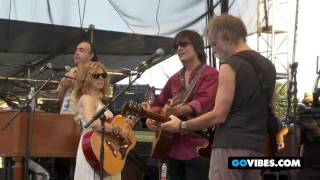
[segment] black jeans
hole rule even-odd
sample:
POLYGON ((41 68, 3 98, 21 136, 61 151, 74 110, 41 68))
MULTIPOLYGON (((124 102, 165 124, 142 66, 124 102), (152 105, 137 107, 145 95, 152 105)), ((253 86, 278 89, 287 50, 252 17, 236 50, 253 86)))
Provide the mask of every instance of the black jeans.
POLYGON ((189 160, 179 160, 171 158, 169 158, 168 163, 168 180, 208 180, 209 166, 209 160, 207 160, 199 157, 189 160))

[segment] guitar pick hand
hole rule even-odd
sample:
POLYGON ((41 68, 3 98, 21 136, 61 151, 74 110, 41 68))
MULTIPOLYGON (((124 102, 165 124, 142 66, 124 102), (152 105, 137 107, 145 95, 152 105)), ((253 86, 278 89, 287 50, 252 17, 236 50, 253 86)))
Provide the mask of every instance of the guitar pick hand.
POLYGON ((175 116, 179 115, 179 107, 171 107, 167 105, 165 105, 163 109, 165 111, 163 111, 165 115, 169 116, 170 115, 177 115, 175 116))
POLYGON ((164 130, 172 132, 180 132, 180 128, 181 120, 175 116, 173 115, 168 116, 172 119, 171 120, 162 124, 161 127, 162 130, 164 130))

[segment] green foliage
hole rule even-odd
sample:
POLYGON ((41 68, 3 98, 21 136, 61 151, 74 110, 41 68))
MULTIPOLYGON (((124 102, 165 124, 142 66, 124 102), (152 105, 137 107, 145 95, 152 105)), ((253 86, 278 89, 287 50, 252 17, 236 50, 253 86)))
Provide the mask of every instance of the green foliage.
POLYGON ((281 119, 284 119, 286 115, 287 111, 287 95, 288 85, 287 83, 283 84, 283 83, 276 82, 276 90, 277 94, 276 103, 276 116, 281 119))

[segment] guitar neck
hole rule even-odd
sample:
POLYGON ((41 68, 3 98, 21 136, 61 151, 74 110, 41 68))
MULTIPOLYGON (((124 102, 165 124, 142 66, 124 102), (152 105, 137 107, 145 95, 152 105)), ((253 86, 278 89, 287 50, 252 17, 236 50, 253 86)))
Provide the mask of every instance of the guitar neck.
MULTIPOLYGON (((125 103, 123 107, 123 113, 130 112, 131 112, 140 116, 140 117, 149 118, 154 120, 160 123, 164 123, 169 121, 172 120, 168 117, 155 113, 147 111, 141 108, 138 108, 134 107, 128 103, 125 103)), ((208 139, 209 138, 213 137, 213 131, 211 130, 205 129, 201 131, 198 131, 192 132, 208 139)))
MULTIPOLYGON (((164 123, 171 120, 169 117, 164 116, 154 113, 146 111, 145 110, 145 115, 146 117, 157 121, 161 123, 164 123)), ((213 132, 207 129, 203 130, 197 131, 192 132, 202 137, 209 139, 213 136, 213 132)))
POLYGON ((163 123, 167 122, 171 120, 169 117, 163 116, 159 114, 154 113, 146 111, 145 110, 145 115, 146 117, 157 121, 161 123, 163 123))

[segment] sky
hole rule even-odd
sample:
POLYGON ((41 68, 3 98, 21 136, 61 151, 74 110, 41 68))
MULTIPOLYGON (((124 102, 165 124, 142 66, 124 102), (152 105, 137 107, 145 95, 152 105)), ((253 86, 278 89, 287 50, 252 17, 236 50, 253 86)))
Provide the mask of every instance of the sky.
POLYGON ((319 16, 318 14, 320 5, 320 1, 308 0, 303 0, 305 1, 300 1, 299 16, 297 40, 297 49, 296 58, 298 62, 297 82, 298 84, 298 97, 303 97, 304 92, 308 92, 313 91, 313 87, 317 77, 316 70, 316 60, 320 53, 320 27, 319 16))
MULTIPOLYGON (((305 0, 299 2, 298 20, 298 24, 296 44, 296 53, 295 58, 298 63, 297 80, 298 92, 297 96, 301 101, 305 92, 312 92, 315 81, 317 76, 316 71, 316 60, 320 53, 320 24, 316 20, 316 12, 319 11, 317 7, 320 7, 320 1, 309 0, 305 0)), ((158 88, 163 87, 168 77, 172 75, 182 67, 177 56, 173 56, 173 57, 147 70, 137 82, 137 84, 149 84, 158 88)), ((290 12, 289 18, 283 23, 279 22, 281 27, 287 23, 293 27, 294 24, 289 24, 294 22, 294 10, 290 9, 292 11, 285 11, 279 10, 281 15, 279 16, 288 15, 287 12, 290 12)), ((256 40, 248 42, 250 46, 254 48, 256 45, 256 40)), ((285 70, 279 65, 276 66, 278 72, 282 72, 285 70)), ((293 46, 288 44, 288 50, 292 51, 293 46)), ((291 58, 287 61, 289 61, 289 66, 292 62, 291 58)), ((125 83, 128 81, 126 79, 120 83, 125 83)), ((289 33, 293 32, 292 28, 289 33)), ((291 35, 291 41, 293 38, 291 35)), ((281 6, 287 8, 289 7, 281 6)))

